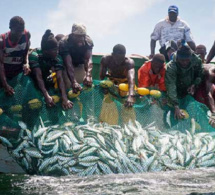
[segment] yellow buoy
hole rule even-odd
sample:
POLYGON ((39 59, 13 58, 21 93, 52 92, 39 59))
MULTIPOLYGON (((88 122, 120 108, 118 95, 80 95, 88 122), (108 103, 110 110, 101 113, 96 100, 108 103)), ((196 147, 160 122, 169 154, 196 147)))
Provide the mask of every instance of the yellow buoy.
POLYGON ((137 88, 137 92, 138 94, 143 96, 144 95, 149 95, 150 92, 149 89, 145 88, 137 88))
POLYGON ((0 115, 4 114, 3 113, 3 111, 0 107, 0 115))
POLYGON ((183 109, 179 109, 183 112, 184 116, 185 114, 184 119, 188 119, 189 117, 189 115, 187 111, 183 109))
POLYGON ((113 82, 109 80, 104 80, 100 82, 100 86, 103 88, 109 88, 113 86, 113 82))
POLYGON ((150 95, 156 98, 162 97, 160 96, 162 95, 160 91, 156 90, 151 90, 150 93, 150 95))
POLYGON ((60 97, 56 95, 52 95, 54 96, 50 96, 53 98, 54 102, 54 103, 58 103, 60 101, 60 97))
POLYGON ((41 108, 42 104, 43 103, 39 100, 37 99, 33 99, 29 101, 28 104, 29 104, 29 108, 33 110, 33 109, 37 109, 41 108))
POLYGON ((199 123, 195 122, 195 129, 196 131, 200 131, 201 129, 201 125, 199 123))
POLYGON ((129 91, 129 85, 125 83, 121 83, 120 85, 119 83, 119 90, 127 92, 129 91))
POLYGON ((78 93, 73 93, 73 90, 70 90, 68 93, 68 98, 70 99, 78 97, 80 95, 80 91, 76 92, 78 93))
POLYGON ((22 105, 14 105, 10 107, 10 111, 13 112, 20 112, 22 109, 22 105))

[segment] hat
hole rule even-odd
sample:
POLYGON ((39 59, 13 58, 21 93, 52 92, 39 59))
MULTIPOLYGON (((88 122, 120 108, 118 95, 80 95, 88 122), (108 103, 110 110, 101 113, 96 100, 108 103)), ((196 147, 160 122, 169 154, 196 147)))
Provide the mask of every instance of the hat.
POLYGON ((179 11, 177 6, 173 5, 171 5, 170 7, 169 5, 168 12, 168 13, 173 12, 177 14, 178 14, 179 11))
POLYGON ((191 57, 192 53, 192 52, 191 48, 187 45, 183 45, 180 47, 179 48, 177 52, 177 58, 183 59, 187 59, 191 57))
POLYGON ((74 23, 72 27, 72 34, 79 35, 86 35, 86 27, 82 24, 80 24, 74 23))

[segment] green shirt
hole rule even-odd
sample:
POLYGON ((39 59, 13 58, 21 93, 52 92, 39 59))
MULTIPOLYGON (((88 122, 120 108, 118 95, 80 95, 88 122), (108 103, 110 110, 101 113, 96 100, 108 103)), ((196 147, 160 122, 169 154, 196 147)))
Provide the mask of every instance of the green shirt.
POLYGON ((33 69, 39 67, 41 69, 42 73, 43 80, 45 81, 50 74, 50 70, 59 71, 57 70, 62 70, 64 69, 63 65, 63 61, 60 55, 56 55, 58 56, 54 59, 48 59, 43 57, 42 50, 37 48, 29 55, 29 60, 30 68, 33 69))
POLYGON ((188 94, 187 91, 190 86, 194 84, 195 86, 199 85, 202 79, 203 73, 203 65, 200 58, 196 55, 192 54, 191 58, 191 62, 187 68, 183 68, 177 63, 176 58, 176 53, 173 58, 166 66, 165 83, 167 91, 167 94, 169 98, 171 104, 176 105, 178 105, 178 99, 184 97, 188 94))

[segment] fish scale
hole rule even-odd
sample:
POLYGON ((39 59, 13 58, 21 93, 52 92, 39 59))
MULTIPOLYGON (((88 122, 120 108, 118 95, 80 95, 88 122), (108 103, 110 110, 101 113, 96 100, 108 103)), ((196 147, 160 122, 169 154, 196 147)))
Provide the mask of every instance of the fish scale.
POLYGON ((28 154, 30 156, 36 158, 43 158, 43 157, 39 151, 35 148, 31 147, 32 148, 28 148, 24 149, 24 152, 28 154))
POLYGON ((95 152, 96 150, 97 152, 97 148, 93 147, 91 148, 90 148, 87 150, 81 153, 80 153, 79 157, 84 157, 89 155, 95 152))
POLYGON ((139 173, 147 171, 151 171, 155 172, 168 169, 169 170, 191 169, 199 167, 215 166, 215 141, 209 133, 200 133, 196 134, 192 128, 192 133, 187 131, 183 133, 176 131, 167 132, 157 131, 155 127, 150 126, 145 129, 137 122, 133 123, 131 121, 123 128, 117 126, 116 127, 103 123, 94 125, 91 119, 88 124, 71 127, 65 126, 51 126, 47 128, 41 128, 36 132, 32 134, 32 140, 30 137, 30 131, 24 130, 24 133, 20 133, 16 143, 15 144, 16 148, 12 150, 8 148, 10 154, 25 168, 27 161, 29 165, 28 169, 31 170, 34 166, 30 166, 36 159, 37 168, 34 170, 41 175, 52 174, 56 171, 64 175, 73 174, 86 175, 118 173, 139 173))

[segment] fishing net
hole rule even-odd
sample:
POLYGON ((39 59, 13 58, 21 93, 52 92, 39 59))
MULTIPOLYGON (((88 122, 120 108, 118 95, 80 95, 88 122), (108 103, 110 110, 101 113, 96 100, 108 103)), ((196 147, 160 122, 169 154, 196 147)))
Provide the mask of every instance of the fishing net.
POLYGON ((94 80, 92 88, 84 87, 80 95, 76 97, 68 95, 74 105, 72 109, 66 111, 62 109, 59 92, 55 89, 49 91, 50 95, 55 99, 56 106, 52 108, 47 108, 44 99, 29 77, 21 74, 8 82, 15 90, 14 96, 9 97, 5 95, 4 91, 0 89, 0 139, 3 144, 8 147, 8 151, 17 162, 26 172, 31 174, 52 175, 60 175, 77 174, 81 176, 96 174, 121 173, 134 173, 141 172, 191 168, 209 166, 215 166, 215 160, 211 159, 214 154, 215 143, 211 134, 215 130, 208 124, 209 116, 209 111, 206 106, 196 101, 190 95, 180 100, 180 108, 187 112, 185 119, 179 121, 174 119, 174 111, 172 107, 167 104, 167 99, 164 93, 159 99, 152 96, 142 96, 136 95, 136 103, 131 109, 124 106, 127 97, 119 94, 118 88, 114 85, 110 87, 101 87, 99 80, 94 80), (194 127, 195 133, 191 129, 191 122, 194 127), (163 146, 169 144, 169 149, 163 146), (160 152, 164 156, 158 156, 160 152), (166 138, 167 142, 162 139, 166 138))
POLYGON ((99 85, 101 81, 94 81, 93 88, 88 88, 84 87, 84 89, 78 97, 69 99, 74 103, 73 109, 65 111, 61 108, 60 93, 56 90, 49 91, 51 96, 57 98, 55 107, 51 108, 47 108, 41 93, 35 88, 30 78, 24 75, 20 75, 9 83, 15 89, 15 95, 9 97, 5 95, 3 90, 0 91, 0 108, 4 111, 0 117, 1 123, 1 128, 6 129, 6 127, 11 128, 19 128, 18 121, 22 121, 27 124, 27 127, 32 130, 34 127, 38 127, 42 119, 45 126, 59 124, 61 125, 67 122, 82 123, 86 123, 87 119, 93 118, 98 122, 105 122, 112 125, 122 125, 127 123, 130 121, 138 121, 141 125, 145 126, 153 122, 155 126, 164 131, 169 130, 177 130, 184 131, 190 129, 191 119, 194 118, 198 127, 198 131, 211 132, 215 130, 208 124, 209 119, 208 114, 209 112, 206 106, 196 101, 190 96, 188 96, 180 100, 180 108, 186 110, 189 116, 185 119, 179 121, 174 119, 174 110, 166 103, 167 99, 163 93, 161 98, 155 98, 151 96, 139 96, 137 93, 135 105, 131 108, 127 108, 124 106, 127 96, 123 97, 119 96, 118 89, 114 86, 107 88, 103 88, 99 85))

